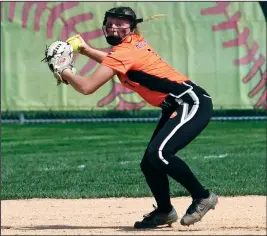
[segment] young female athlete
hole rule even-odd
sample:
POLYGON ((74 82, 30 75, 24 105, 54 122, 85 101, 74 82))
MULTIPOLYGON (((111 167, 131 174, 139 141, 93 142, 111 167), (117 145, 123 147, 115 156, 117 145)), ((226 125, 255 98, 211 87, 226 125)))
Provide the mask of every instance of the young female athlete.
POLYGON ((124 86, 136 92, 148 103, 162 109, 162 116, 147 147, 141 163, 141 169, 157 203, 157 208, 150 213, 144 216, 143 220, 135 223, 134 228, 152 228, 160 225, 171 224, 178 219, 176 212, 171 203, 168 178, 169 176, 185 187, 194 199, 180 222, 183 225, 190 225, 199 221, 210 209, 214 209, 217 202, 217 196, 212 192, 204 188, 185 162, 175 154, 195 139, 208 124, 212 115, 213 107, 211 98, 205 90, 191 81, 187 77, 176 71, 160 57, 138 32, 137 24, 141 23, 144 19, 137 19, 134 11, 128 7, 118 7, 108 10, 104 15, 103 30, 107 41, 110 45, 114 46, 109 53, 102 52, 87 45, 79 34, 75 36, 81 40, 80 53, 100 63, 100 65, 92 75, 86 78, 73 74, 69 68, 60 72, 63 79, 79 92, 86 95, 91 94, 116 75, 124 86))

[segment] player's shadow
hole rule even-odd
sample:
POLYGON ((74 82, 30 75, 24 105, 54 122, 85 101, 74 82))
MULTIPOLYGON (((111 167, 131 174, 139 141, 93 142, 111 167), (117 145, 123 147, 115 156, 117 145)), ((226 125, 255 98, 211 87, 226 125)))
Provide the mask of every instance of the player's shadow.
MULTIPOLYGON (((79 226, 61 225, 37 225, 39 226, 35 226, 17 227, 5 226, 1 226, 1 228, 16 230, 59 230, 78 229, 92 230, 97 229, 112 229, 122 231, 138 231, 138 229, 136 229, 132 226, 79 226)), ((150 229, 141 229, 146 231, 149 230, 157 230, 164 229, 164 231, 171 231, 175 230, 170 227, 166 226, 167 227, 161 227, 150 229)))
MULTIPOLYGON (((204 231, 207 229, 205 228, 192 228, 188 227, 178 228, 176 227, 174 228, 166 226, 149 229, 136 229, 132 226, 80 226, 60 225, 39 225, 35 226, 18 227, 10 226, 1 226, 1 229, 22 230, 47 230, 51 229, 56 230, 80 229, 90 230, 99 229, 110 229, 122 231, 145 231, 153 230, 161 231, 159 230, 168 231, 176 231, 180 232, 191 231, 204 231)), ((262 230, 266 231, 266 227, 250 226, 239 226, 235 227, 231 226, 227 227, 225 226, 221 226, 223 227, 219 227, 209 228, 209 230, 251 230, 262 231, 262 230)))

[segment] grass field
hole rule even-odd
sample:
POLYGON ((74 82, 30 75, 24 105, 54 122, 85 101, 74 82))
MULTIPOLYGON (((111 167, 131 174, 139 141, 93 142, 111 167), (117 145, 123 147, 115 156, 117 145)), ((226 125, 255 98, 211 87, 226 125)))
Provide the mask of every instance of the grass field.
MULTIPOLYGON (((139 164, 146 146, 157 123, 88 123, 86 124, 50 124, 20 125, 2 125, 1 147, 2 151, 2 184, 1 199, 40 198, 80 198, 103 197, 118 197, 122 196, 131 197, 151 196, 142 174, 139 164)), ((266 195, 266 125, 265 121, 211 122, 206 130, 195 140, 179 154, 188 164, 204 185, 219 194, 227 196, 242 195, 266 195)), ((189 194, 171 179, 171 196, 181 196, 189 194)))

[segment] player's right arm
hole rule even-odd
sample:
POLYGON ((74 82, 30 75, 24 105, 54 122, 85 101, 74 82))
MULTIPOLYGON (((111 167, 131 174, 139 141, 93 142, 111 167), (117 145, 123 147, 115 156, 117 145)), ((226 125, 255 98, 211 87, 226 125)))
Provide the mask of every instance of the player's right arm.
POLYGON ((99 63, 102 63, 103 59, 107 56, 107 53, 97 49, 95 49, 87 45, 84 49, 80 50, 80 53, 99 63))
POLYGON ((97 49, 95 49, 91 47, 87 44, 85 42, 81 36, 80 35, 76 35, 76 37, 80 39, 82 43, 81 44, 79 47, 80 49, 79 53, 86 56, 95 61, 99 63, 101 63, 103 60, 107 55, 107 53, 97 49))

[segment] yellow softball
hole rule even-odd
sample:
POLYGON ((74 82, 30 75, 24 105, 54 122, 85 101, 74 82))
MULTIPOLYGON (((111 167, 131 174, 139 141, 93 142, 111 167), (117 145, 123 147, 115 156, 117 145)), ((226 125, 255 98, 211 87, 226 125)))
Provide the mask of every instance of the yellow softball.
POLYGON ((79 52, 80 49, 79 48, 81 44, 82 43, 80 39, 75 36, 71 37, 65 41, 68 43, 72 46, 74 52, 79 52))

